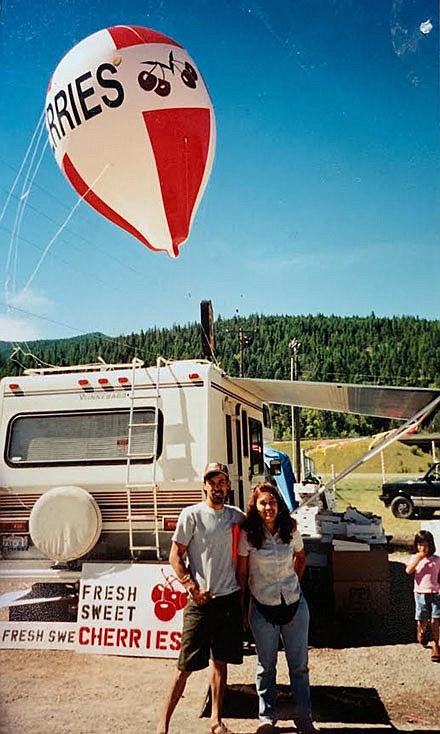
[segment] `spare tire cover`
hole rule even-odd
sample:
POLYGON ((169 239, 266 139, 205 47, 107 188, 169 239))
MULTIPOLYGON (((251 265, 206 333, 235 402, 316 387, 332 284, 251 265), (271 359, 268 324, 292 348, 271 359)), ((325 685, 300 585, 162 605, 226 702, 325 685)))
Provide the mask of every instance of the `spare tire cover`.
POLYGON ((97 504, 93 497, 81 487, 73 486, 64 486, 51 489, 44 493, 36 502, 31 512, 29 524, 30 535, 35 546, 45 555, 52 560, 61 561, 67 561, 76 559, 82 556, 92 549, 100 536, 102 525, 101 513, 97 504))

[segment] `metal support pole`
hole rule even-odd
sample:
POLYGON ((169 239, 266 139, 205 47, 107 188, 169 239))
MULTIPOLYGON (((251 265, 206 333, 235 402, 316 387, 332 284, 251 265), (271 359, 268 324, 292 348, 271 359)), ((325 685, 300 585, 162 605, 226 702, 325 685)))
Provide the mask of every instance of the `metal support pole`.
MULTIPOLYGON (((292 404, 291 409, 291 448, 292 464, 294 468, 294 473, 298 482, 299 480, 296 474, 296 470, 294 465, 295 463, 295 418, 294 407, 292 404)), ((294 381, 294 363, 293 354, 292 352, 291 361, 291 372, 290 377, 291 381, 294 381)))
MULTIPOLYGON (((292 444, 292 458, 294 474, 297 482, 301 482, 301 452, 299 411, 301 410, 296 406, 291 406, 291 422, 292 444)), ((295 338, 290 341, 289 346, 292 350, 291 363, 291 380, 295 381, 299 379, 299 370, 298 353, 300 346, 300 342, 295 338)))
POLYGON ((380 453, 381 466, 382 478, 382 479, 383 484, 386 480, 385 463, 384 457, 384 453, 382 450, 380 453))

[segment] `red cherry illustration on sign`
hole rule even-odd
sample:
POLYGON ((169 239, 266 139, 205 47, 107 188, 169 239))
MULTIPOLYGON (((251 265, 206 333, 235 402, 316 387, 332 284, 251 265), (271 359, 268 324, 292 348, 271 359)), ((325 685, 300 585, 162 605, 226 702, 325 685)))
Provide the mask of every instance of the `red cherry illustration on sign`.
POLYGON ((173 588, 166 587, 165 592, 164 599, 174 604, 177 610, 181 609, 186 605, 187 601, 187 597, 185 593, 180 591, 173 588))
POLYGON ((154 602, 162 601, 165 597, 165 588, 163 584, 158 584, 153 587, 153 588, 151 592, 151 600, 154 602))
POLYGON ((157 618, 164 622, 169 621, 174 617, 177 612, 185 607, 187 603, 187 594, 179 589, 174 588, 174 584, 178 579, 174 576, 167 576, 161 567, 161 572, 164 578, 164 583, 159 583, 154 586, 151 591, 151 599, 154 604, 154 612, 157 618))
POLYGON ((175 616, 176 612, 176 607, 171 602, 163 601, 159 601, 155 603, 154 610, 156 617, 165 622, 169 621, 175 616))

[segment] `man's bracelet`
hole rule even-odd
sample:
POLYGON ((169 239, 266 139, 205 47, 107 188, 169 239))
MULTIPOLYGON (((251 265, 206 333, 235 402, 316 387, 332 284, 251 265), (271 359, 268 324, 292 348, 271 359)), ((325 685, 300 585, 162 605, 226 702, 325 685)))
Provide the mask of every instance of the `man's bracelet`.
POLYGON ((183 585, 187 583, 188 581, 192 580, 191 574, 189 572, 182 577, 178 577, 179 582, 183 585))

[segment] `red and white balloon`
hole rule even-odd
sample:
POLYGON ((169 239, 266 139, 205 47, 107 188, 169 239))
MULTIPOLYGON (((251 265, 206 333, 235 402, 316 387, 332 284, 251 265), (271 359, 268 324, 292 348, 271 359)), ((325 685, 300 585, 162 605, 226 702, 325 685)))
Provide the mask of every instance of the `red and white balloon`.
POLYGON ((133 235, 153 250, 164 250, 172 257, 177 257, 180 246, 187 238, 212 168, 215 149, 215 123, 214 112, 207 88, 195 64, 183 47, 170 38, 156 31, 135 26, 118 26, 99 31, 78 43, 60 62, 51 79, 46 100, 46 126, 57 163, 78 194, 101 214, 133 235))

